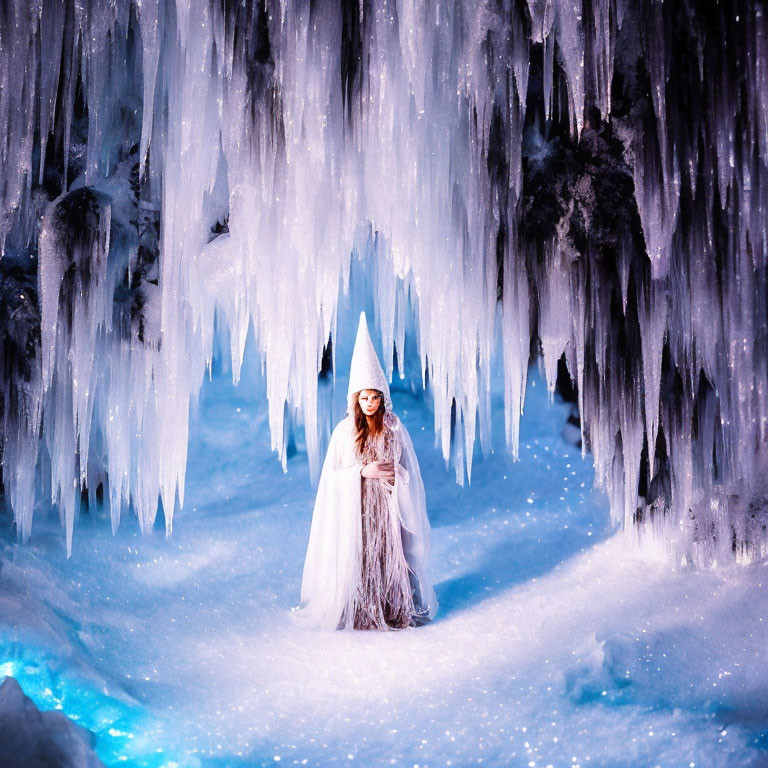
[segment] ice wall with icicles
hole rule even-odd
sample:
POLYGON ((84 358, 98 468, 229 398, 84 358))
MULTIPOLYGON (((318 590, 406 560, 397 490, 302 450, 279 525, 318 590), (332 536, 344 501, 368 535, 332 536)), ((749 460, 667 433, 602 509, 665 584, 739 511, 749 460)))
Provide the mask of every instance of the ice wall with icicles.
POLYGON ((575 388, 584 448, 592 453, 616 521, 669 542, 676 556, 708 563, 732 557, 754 559, 768 552, 768 490, 762 480, 768 456, 766 226, 768 207, 768 8, 757 0, 704 5, 691 0, 113 0, 7 0, 0 9, 0 241, 2 480, 22 538, 29 536, 36 501, 57 506, 71 547, 74 521, 82 504, 108 506, 114 528, 129 507, 149 529, 161 498, 169 531, 174 508, 183 503, 189 411, 213 352, 215 316, 229 328, 235 381, 252 326, 266 374, 272 444, 285 465, 291 412, 304 423, 310 467, 318 475, 328 411, 318 402, 318 372, 334 354, 340 299, 349 288, 351 260, 365 252, 372 269, 376 322, 389 375, 403 365, 406 328, 412 329, 424 385, 431 390, 437 437, 460 482, 471 475, 474 448, 489 446, 491 365, 498 354, 504 369, 506 441, 515 457, 530 353, 536 355, 550 390, 575 388))

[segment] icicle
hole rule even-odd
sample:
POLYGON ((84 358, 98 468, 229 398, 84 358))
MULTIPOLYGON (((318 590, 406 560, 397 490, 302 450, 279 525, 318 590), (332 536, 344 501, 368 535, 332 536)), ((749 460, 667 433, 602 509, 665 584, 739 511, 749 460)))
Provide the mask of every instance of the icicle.
POLYGON ((659 422, 661 366, 665 332, 667 325, 667 297, 664 287, 654 281, 648 289, 641 283, 639 296, 638 319, 641 331, 643 366, 645 422, 649 452, 650 475, 653 476, 655 469, 655 448, 659 422))
MULTIPOLYGON (((551 119, 555 39, 552 30, 555 19, 555 13, 556 3, 551 0, 528 0, 529 11, 531 18, 531 36, 532 42, 543 44, 543 91, 545 115, 546 121, 551 119)), ((525 89, 520 91, 525 94, 525 89)))
POLYGON ((106 322, 107 311, 111 314, 107 281, 107 262, 109 245, 111 208, 104 198, 84 189, 53 201, 46 214, 40 237, 39 293, 41 308, 42 379, 47 411, 52 417, 44 421, 44 437, 51 460, 51 501, 58 504, 66 528, 67 552, 71 552, 72 536, 80 489, 85 486, 96 382, 97 339, 106 322))
POLYGON ((40 16, 40 74, 41 78, 39 88, 40 118, 39 131, 41 144, 38 183, 43 184, 46 149, 49 136, 53 126, 64 36, 65 5, 61 3, 51 3, 40 16))
POLYGON ((768 35, 763 1, 739 8, 739 20, 718 6, 703 14, 676 0, 481 0, 383 0, 349 12, 334 3, 211 3, 207 0, 118 0, 108 3, 10 0, 0 32, 0 120, 8 140, 0 145, 0 241, 16 258, 38 248, 41 319, 40 345, 25 378, 3 388, 3 475, 23 538, 30 532, 37 433, 42 428, 41 472, 70 539, 81 495, 104 488, 114 529, 129 506, 148 531, 162 499, 168 533, 184 494, 189 409, 213 356, 216 318, 227 326, 234 382, 238 381, 250 326, 266 375, 272 445, 286 469, 290 429, 303 422, 311 473, 316 477, 329 421, 332 380, 318 389, 318 375, 329 338, 337 355, 340 294, 351 289, 374 310, 387 374, 405 376, 405 347, 418 352, 420 368, 407 374, 431 387, 437 439, 459 482, 471 477, 477 438, 485 451, 491 443, 490 372, 499 329, 503 347, 506 438, 516 458, 531 331, 537 326, 549 394, 553 394, 562 354, 577 385, 584 451, 591 450, 617 520, 634 521, 640 484, 663 487, 644 513, 678 548, 699 559, 721 556, 700 532, 714 524, 720 542, 736 536, 747 552, 762 552, 755 528, 729 493, 759 494, 751 480, 768 453, 768 356, 765 352, 768 174, 768 35), (542 227, 521 220, 534 154, 545 143, 563 158, 542 227), (595 156, 621 183, 615 212, 599 206, 600 172, 579 167, 592 142, 602 146, 595 156), (532 47, 541 45, 543 105, 527 89, 532 47), (613 114, 616 86, 623 109, 613 114), (353 286, 358 267, 369 273, 353 286))
POLYGON ((34 7, 24 0, 12 0, 6 4, 7 23, 0 25, 0 124, 4 129, 4 141, 0 143, 0 176, 3 180, 0 195, 0 257, 4 251, 6 239, 12 225, 15 213, 25 204, 31 185, 35 105, 36 97, 34 77, 28 77, 26 73, 36 73, 39 65, 39 39, 34 39, 38 21, 34 7))
POLYGON ((594 0, 590 3, 585 3, 591 12, 591 26, 586 31, 588 55, 586 57, 590 65, 590 73, 594 95, 594 102, 600 111, 603 120, 607 120, 609 116, 611 103, 611 88, 613 77, 614 52, 613 47, 615 36, 615 32, 612 27, 615 22, 615 0, 594 0))
POLYGON ((142 72, 144 84, 141 135, 141 142, 139 156, 140 167, 142 174, 145 168, 150 142, 154 113, 154 100, 159 58, 159 49, 162 32, 160 28, 160 0, 142 0, 137 6, 138 17, 140 23, 143 63, 142 72))
POLYGON ((661 0, 649 0, 651 19, 644 40, 647 53, 646 60, 650 78, 651 98, 653 105, 656 125, 657 143, 638 136, 634 174, 637 201, 648 255, 651 259, 653 279, 660 279, 667 275, 672 238, 677 222, 680 183, 677 156, 669 144, 666 101, 667 71, 664 44, 665 40, 661 0))
POLYGON ((514 460, 519 460, 519 426, 525 398, 530 340, 530 333, 528 279, 524 266, 517 256, 514 239, 509 250, 510 256, 504 268, 503 337, 505 383, 505 426, 506 442, 510 446, 514 460))
POLYGON ((553 240, 546 244, 543 269, 537 281, 540 287, 539 296, 539 325, 542 348, 545 377, 550 398, 554 396, 558 362, 565 350, 571 331, 570 320, 571 312, 568 299, 570 295, 569 277, 563 253, 553 240))
POLYGON ((580 136, 583 127, 584 93, 584 36, 582 18, 582 0, 559 0, 556 4, 555 31, 562 60, 562 66, 567 79, 569 120, 571 131, 576 137, 580 136))

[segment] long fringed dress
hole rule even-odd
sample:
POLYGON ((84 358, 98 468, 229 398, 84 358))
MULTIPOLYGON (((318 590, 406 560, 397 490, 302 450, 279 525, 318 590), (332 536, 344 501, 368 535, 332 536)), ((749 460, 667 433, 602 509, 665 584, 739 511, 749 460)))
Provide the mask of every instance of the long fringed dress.
POLYGON ((354 421, 349 415, 336 426, 330 440, 318 486, 301 585, 302 607, 296 610, 295 619, 303 625, 330 630, 343 629, 387 629, 427 623, 434 617, 438 604, 426 567, 430 548, 430 527, 426 512, 425 494, 418 463, 408 431, 395 414, 388 410, 384 417, 384 431, 365 447, 366 456, 361 456, 356 446, 354 421), (395 482, 392 486, 387 480, 362 478, 361 469, 372 460, 392 461, 395 466, 395 482))
MULTIPOLYGON (((383 478, 363 478, 361 493, 361 526, 362 540, 361 575, 352 604, 354 629, 366 629, 385 630, 389 628, 403 628, 410 625, 415 612, 414 599, 408 565, 404 554, 400 522, 391 512, 390 497, 394 490, 394 484, 383 478)), ((361 457, 364 465, 378 460, 399 464, 401 445, 386 418, 379 435, 368 435, 361 457)))

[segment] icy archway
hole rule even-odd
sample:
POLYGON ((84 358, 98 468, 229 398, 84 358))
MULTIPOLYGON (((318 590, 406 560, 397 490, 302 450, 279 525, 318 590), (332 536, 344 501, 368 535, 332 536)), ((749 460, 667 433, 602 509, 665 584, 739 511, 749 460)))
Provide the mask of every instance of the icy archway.
POLYGON ((768 29, 765 6, 756 0, 708 5, 686 0, 491 0, 258 2, 254 0, 10 0, 0 8, 0 189, 3 481, 22 535, 29 534, 38 479, 61 511, 69 543, 81 494, 103 495, 116 527, 122 510, 132 504, 144 529, 153 523, 159 495, 168 511, 183 497, 188 411, 211 355, 215 309, 229 324, 236 379, 251 322, 267 371, 272 447, 284 456, 286 403, 297 408, 306 426, 310 464, 320 460, 317 374, 331 355, 339 295, 347 287, 352 249, 374 251, 377 321, 385 348, 402 353, 406 326, 412 324, 446 459, 453 445, 458 478, 471 469, 476 434, 487 444, 489 368, 498 333, 502 335, 508 445, 515 454, 531 339, 535 339, 551 393, 563 358, 577 388, 585 449, 591 450, 617 520, 650 523, 685 553, 699 560, 764 554, 766 517, 761 471, 768 457, 766 227, 768 183, 768 29))

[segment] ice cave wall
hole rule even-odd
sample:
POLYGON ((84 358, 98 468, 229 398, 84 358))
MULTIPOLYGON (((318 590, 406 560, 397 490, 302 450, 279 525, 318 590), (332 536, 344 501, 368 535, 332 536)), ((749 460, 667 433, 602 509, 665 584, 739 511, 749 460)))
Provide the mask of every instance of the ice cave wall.
POLYGON ((144 530, 153 524, 161 497, 169 531, 174 507, 183 501, 189 407, 212 355, 215 313, 228 327, 236 381, 251 325, 266 372, 273 448, 286 460, 286 412, 303 420, 312 472, 322 459, 325 412, 318 401, 318 371, 332 369, 339 298, 348 288, 351 259, 367 253, 388 374, 404 356, 406 328, 417 344, 422 382, 432 390, 436 432, 460 482, 471 472, 476 437, 487 448, 490 431, 490 366, 498 348, 503 356, 507 443, 515 456, 530 354, 537 356, 549 387, 576 390, 584 449, 592 452, 616 522, 669 542, 675 556, 703 562, 765 555, 768 493, 763 480, 767 451, 766 213, 768 209, 768 29, 765 4, 756 0, 702 3, 691 0, 162 0, 6 0, 0 7, 0 287, 2 479, 21 537, 29 535, 36 500, 57 505, 70 548, 75 517, 82 504, 106 506, 116 527, 123 511, 133 508, 144 530))

